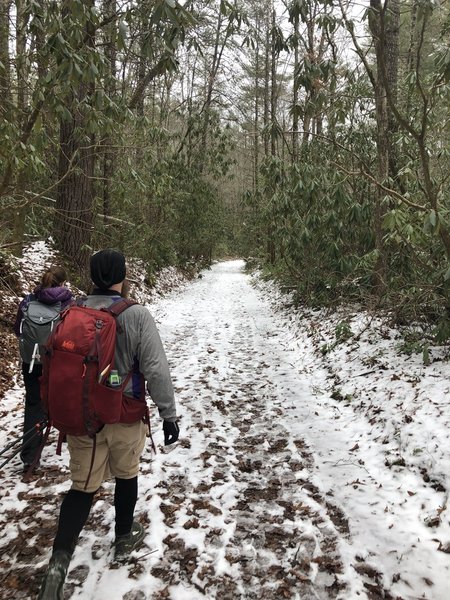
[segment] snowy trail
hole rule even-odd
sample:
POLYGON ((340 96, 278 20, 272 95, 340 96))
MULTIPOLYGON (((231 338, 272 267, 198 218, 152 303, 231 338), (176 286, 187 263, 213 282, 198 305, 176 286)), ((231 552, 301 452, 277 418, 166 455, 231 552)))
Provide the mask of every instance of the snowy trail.
MULTIPOLYGON (((407 505, 391 506, 392 489, 419 489, 413 473, 406 473, 402 481, 397 474, 383 473, 382 488, 374 475, 382 469, 382 456, 371 450, 357 456, 349 451, 358 441, 362 451, 371 426, 351 409, 333 401, 325 391, 328 374, 318 366, 306 338, 300 347, 286 320, 274 313, 264 296, 252 286, 240 260, 218 264, 183 290, 150 306, 157 321, 171 365, 181 419, 181 441, 173 447, 163 448, 159 419, 153 410, 158 455, 152 456, 148 447, 144 455, 136 515, 149 528, 145 547, 128 566, 114 569, 109 566, 113 527, 112 482, 102 487, 71 564, 64 598, 106 600, 201 600, 312 599, 425 598, 440 600, 447 598, 445 576, 429 594, 422 594, 425 585, 417 583, 436 568, 448 571, 448 555, 439 552, 435 562, 429 546, 421 553, 414 543, 415 529, 394 520, 408 518, 407 505), (405 553, 409 583, 393 576, 405 553), (395 595, 386 590, 394 580, 395 595)), ((68 489, 66 458, 58 459, 50 447, 43 458, 43 476, 31 487, 18 482, 12 466, 6 474, 7 493, 2 493, 3 520, 6 524, 0 537, 0 582, 7 583, 7 598, 29 598, 31 564, 31 588, 36 589, 46 563, 62 492, 68 489)), ((12 421, 21 422, 20 388, 8 395, 12 421)), ((424 502, 419 491, 413 502, 424 502)))
MULTIPOLYGON (((185 572, 185 578, 207 597, 228 598, 333 598, 344 585, 339 575, 342 569, 337 546, 341 531, 346 532, 346 524, 336 509, 331 509, 331 518, 321 496, 308 480, 313 463, 304 442, 292 429, 291 400, 288 407, 272 377, 283 360, 272 312, 264 304, 242 271, 242 261, 218 264, 180 296, 164 303, 157 317, 173 368, 174 382, 181 406, 182 430, 190 447, 172 452, 180 467, 176 467, 181 495, 185 489, 187 498, 177 506, 171 505, 162 510, 170 524, 186 522, 183 529, 171 539, 160 568, 164 578, 177 578, 171 568, 183 546, 190 547, 193 573, 185 572)), ((170 487, 171 476, 166 469, 166 478, 170 487)), ((299 381, 299 398, 301 402, 302 387, 299 381)))

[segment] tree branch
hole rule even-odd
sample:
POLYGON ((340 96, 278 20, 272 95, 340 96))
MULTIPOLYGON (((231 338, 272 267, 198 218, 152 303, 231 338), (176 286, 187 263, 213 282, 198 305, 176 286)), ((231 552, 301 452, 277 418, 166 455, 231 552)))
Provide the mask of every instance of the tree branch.
POLYGON ((425 206, 415 203, 411 201, 406 198, 401 194, 395 190, 384 185, 378 181, 369 173, 362 169, 358 171, 350 171, 343 166, 336 162, 332 161, 331 165, 332 164, 340 170, 350 176, 358 176, 362 175, 378 187, 383 191, 390 196, 411 207, 425 212, 429 210, 429 208, 425 206))

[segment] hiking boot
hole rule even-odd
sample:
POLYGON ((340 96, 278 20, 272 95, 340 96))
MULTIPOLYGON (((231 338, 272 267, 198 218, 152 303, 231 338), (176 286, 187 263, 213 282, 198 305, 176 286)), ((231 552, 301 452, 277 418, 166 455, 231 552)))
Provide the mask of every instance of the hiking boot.
POLYGON ((33 467, 33 463, 24 463, 23 466, 23 474, 25 475, 30 474, 30 475, 35 473, 40 467, 40 462, 38 461, 33 467))
POLYGON ((138 522, 134 521, 130 533, 116 537, 113 545, 114 547, 114 560, 118 562, 126 561, 129 557, 132 551, 140 546, 145 536, 145 528, 138 522))
POLYGON ((56 550, 52 556, 49 563, 48 568, 43 580, 38 598, 38 600, 63 600, 64 583, 69 565, 71 557, 69 553, 62 550, 56 550))

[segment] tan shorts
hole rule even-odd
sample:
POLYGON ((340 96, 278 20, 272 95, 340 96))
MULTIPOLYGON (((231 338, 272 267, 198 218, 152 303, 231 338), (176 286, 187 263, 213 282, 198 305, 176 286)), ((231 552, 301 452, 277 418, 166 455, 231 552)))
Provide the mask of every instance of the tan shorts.
POLYGON ((144 423, 140 421, 132 424, 120 424, 105 425, 101 431, 96 435, 96 444, 94 460, 87 487, 85 487, 89 472, 93 453, 93 439, 87 436, 67 436, 70 459, 69 467, 71 472, 72 489, 88 492, 95 492, 104 480, 112 476, 124 479, 130 479, 138 475, 139 469, 139 462, 145 443, 147 429, 144 423))

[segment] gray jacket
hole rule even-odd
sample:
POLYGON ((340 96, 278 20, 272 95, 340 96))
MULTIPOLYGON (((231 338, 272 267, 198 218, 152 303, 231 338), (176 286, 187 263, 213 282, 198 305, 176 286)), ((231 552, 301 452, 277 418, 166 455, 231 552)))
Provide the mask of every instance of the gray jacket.
MULTIPOLYGON (((145 379, 148 391, 153 401, 158 408, 161 418, 168 421, 175 421, 177 417, 173 387, 166 355, 157 329, 153 318, 145 307, 140 305, 132 305, 117 317, 121 330, 117 332, 115 359, 115 367, 124 380, 137 362, 139 371, 145 379)), ((119 295, 113 291, 104 292, 95 289, 92 294, 87 297, 86 306, 97 309, 109 306, 119 295)), ((125 394, 138 396, 136 390, 132 388, 140 383, 131 377, 125 390, 125 394)))

